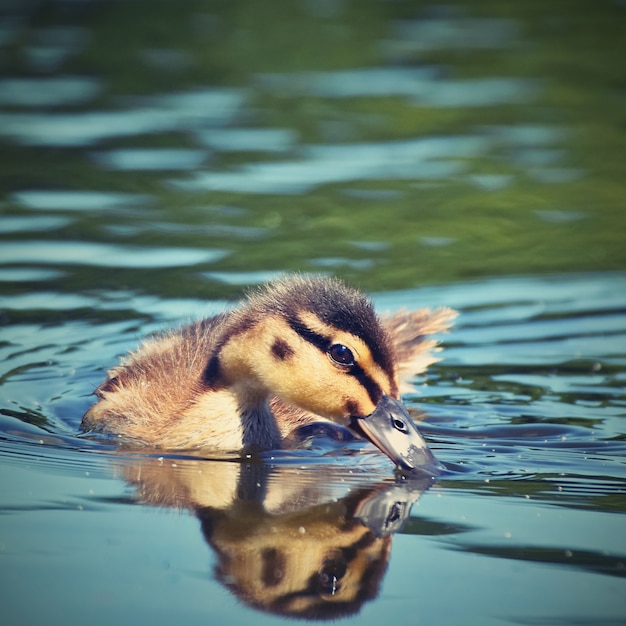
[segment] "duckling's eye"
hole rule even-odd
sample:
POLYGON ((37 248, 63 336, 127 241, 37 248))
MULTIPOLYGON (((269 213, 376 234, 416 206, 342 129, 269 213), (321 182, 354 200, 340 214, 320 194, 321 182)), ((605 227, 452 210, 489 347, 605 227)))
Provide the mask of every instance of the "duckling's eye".
POLYGON ((329 348, 328 353, 331 359, 338 364, 346 366, 350 366, 354 364, 354 357, 352 351, 343 344, 334 344, 329 348))

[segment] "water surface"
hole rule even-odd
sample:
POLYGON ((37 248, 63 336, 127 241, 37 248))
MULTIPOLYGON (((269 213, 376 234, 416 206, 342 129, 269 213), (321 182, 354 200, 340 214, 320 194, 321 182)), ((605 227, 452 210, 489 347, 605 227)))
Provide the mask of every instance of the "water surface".
POLYGON ((624 5, 618 2, 494 3, 331 2, 213 3, 197 0, 186 3, 7 3, 0 11, 0 475, 0 598, 6 623, 287 623, 302 617, 371 624, 392 619, 412 624, 623 624, 626 611, 624 516, 626 509, 626 316, 624 80, 624 5), (307 450, 266 452, 261 458, 237 460, 133 454, 79 434, 79 423, 107 369, 150 332, 222 311, 245 288, 291 271, 339 275, 370 293, 379 311, 447 305, 461 312, 436 365, 415 380, 417 391, 404 398, 445 472, 437 479, 406 480, 371 445, 318 438, 307 450))

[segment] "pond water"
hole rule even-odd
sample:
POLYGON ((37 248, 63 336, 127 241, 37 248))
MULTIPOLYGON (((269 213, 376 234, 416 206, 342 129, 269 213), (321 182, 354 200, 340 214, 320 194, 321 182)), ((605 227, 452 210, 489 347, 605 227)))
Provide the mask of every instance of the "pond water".
POLYGON ((624 71, 626 9, 623 2, 491 3, 346 2, 135 2, 6 2, 0 10, 0 360, 0 603, 6 624, 131 623, 287 623, 303 617, 369 624, 394 619, 409 624, 626 624, 626 224, 624 71), (222 311, 244 288, 292 271, 338 275, 367 291, 380 311, 449 305, 461 312, 450 333, 442 335, 442 360, 418 377, 405 400, 444 470, 436 480, 398 477, 391 463, 369 444, 318 440, 308 449, 271 452, 244 461, 125 453, 111 442, 81 437, 78 425, 107 369, 150 332, 222 311))

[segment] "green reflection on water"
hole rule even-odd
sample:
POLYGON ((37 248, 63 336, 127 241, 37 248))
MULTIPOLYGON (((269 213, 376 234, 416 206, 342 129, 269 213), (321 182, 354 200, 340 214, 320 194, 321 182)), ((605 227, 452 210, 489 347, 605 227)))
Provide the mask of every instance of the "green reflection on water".
MULTIPOLYGON (((246 89, 245 115, 238 125, 294 130, 301 145, 388 142, 438 136, 490 138, 489 148, 475 155, 443 159, 460 168, 456 174, 423 180, 418 166, 415 178, 346 181, 315 187, 303 194, 244 194, 233 191, 186 191, 171 185, 172 172, 105 170, 90 155, 94 147, 76 148, 15 146, 9 139, 0 144, 0 188, 8 199, 4 212, 17 216, 34 213, 11 200, 11 192, 35 189, 94 190, 150 195, 154 203, 130 209, 74 212, 72 223, 54 233, 59 240, 167 247, 226 247, 234 253, 220 261, 158 271, 125 270, 123 276, 96 268, 73 268, 54 288, 69 292, 120 287, 172 296, 220 296, 234 290, 201 278, 206 271, 326 271, 342 275, 371 291, 458 280, 483 275, 621 269, 626 266, 623 164, 626 156, 625 111, 620 63, 626 52, 621 26, 625 11, 616 3, 495 3, 477 0, 468 5, 437 10, 426 4, 365 2, 318 6, 314 3, 185 3, 101 3, 62 11, 51 2, 23 16, 22 36, 6 47, 13 64, 4 73, 29 74, 37 71, 32 55, 38 40, 58 26, 85 29, 84 43, 51 73, 102 77, 105 87, 92 103, 97 111, 138 107, 134 97, 214 86, 246 89), (533 81, 539 86, 535 97, 489 106, 432 106, 400 94, 341 98, 260 86, 260 75, 391 66, 434 69, 450 81, 498 78, 533 81), (258 238, 224 231, 225 226, 266 229, 258 238), (422 25, 426 44, 402 34, 405 25, 422 25), (433 36, 442 25, 458 29, 457 44, 454 36, 433 36), (557 129, 551 140, 532 135, 535 128, 557 129), (488 18, 485 44, 471 35, 488 18), (244 208, 244 215, 233 215, 219 207, 244 208)), ((102 140, 98 148, 198 148, 195 133, 172 130, 102 140)), ((247 152, 217 152, 202 170, 232 172, 245 165, 302 158, 296 150, 270 156, 247 152)), ((28 239, 46 238, 40 232, 28 239)))

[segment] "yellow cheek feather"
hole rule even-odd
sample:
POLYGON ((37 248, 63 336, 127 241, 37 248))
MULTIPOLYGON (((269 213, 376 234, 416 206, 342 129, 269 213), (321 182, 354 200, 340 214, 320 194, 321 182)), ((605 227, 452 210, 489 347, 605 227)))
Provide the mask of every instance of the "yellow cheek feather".
POLYGON ((302 408, 327 418, 343 421, 356 411, 368 414, 375 408, 367 392, 354 377, 331 362, 328 356, 313 346, 305 345, 292 362, 282 362, 274 366, 275 375, 272 386, 280 397, 302 408))
MULTIPOLYGON (((257 335, 253 344, 261 348, 248 356, 248 366, 264 384, 270 390, 287 401, 323 417, 343 421, 351 415, 368 415, 376 408, 367 390, 349 370, 333 362, 327 354, 292 330, 282 318, 271 318, 250 331, 257 335)), ((326 325, 312 313, 302 313, 300 319, 309 329, 323 337, 328 337, 331 345, 337 343, 343 344, 352 351, 356 363, 380 388, 385 393, 390 393, 394 382, 374 361, 367 346, 360 338, 326 325)))

